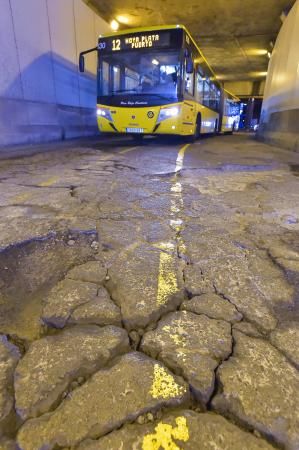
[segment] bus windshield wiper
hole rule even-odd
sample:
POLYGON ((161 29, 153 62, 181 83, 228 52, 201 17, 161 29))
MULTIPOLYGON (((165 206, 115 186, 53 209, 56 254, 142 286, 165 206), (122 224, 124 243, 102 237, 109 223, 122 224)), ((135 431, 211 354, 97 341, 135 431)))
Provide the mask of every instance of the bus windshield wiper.
POLYGON ((136 95, 141 96, 145 95, 148 96, 154 96, 163 99, 165 99, 170 100, 168 99, 170 98, 165 95, 157 93, 151 92, 140 92, 139 93, 136 88, 132 88, 130 89, 121 89, 113 91, 111 91, 111 95, 114 95, 118 93, 131 92, 138 92, 136 95))
POLYGON ((173 99, 173 97, 169 97, 165 95, 157 93, 149 92, 138 92, 136 88, 131 88, 133 89, 120 89, 115 91, 111 91, 109 95, 113 96, 119 93, 123 93, 130 92, 135 93, 132 95, 142 97, 144 96, 155 97, 159 98, 163 100, 167 100, 168 101, 173 99))
POLYGON ((153 96, 163 99, 169 100, 174 97, 169 97, 165 95, 156 93, 149 92, 149 93, 144 92, 144 93, 141 94, 146 95, 153 96))
POLYGON ((136 88, 132 88, 130 89, 121 89, 113 91, 111 91, 112 96, 113 95, 117 93, 128 92, 137 92, 137 89, 136 88))

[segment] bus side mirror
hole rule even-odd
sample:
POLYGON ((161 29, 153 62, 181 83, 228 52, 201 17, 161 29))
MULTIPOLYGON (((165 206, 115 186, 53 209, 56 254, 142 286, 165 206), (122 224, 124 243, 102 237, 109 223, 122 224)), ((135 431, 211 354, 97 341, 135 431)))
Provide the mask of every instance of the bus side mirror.
POLYGON ((192 74, 194 71, 194 64, 192 58, 188 58, 186 61, 186 70, 187 74, 192 74))
POLYGON ((82 74, 85 70, 85 62, 84 55, 82 54, 80 54, 79 59, 79 70, 82 74))

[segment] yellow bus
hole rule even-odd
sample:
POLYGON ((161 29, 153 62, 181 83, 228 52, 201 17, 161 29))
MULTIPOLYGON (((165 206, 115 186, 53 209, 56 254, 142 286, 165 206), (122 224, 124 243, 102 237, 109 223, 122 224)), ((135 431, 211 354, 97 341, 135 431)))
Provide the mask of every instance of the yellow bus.
POLYGON ((223 117, 224 105, 230 94, 225 94, 223 88, 187 29, 181 25, 169 25, 130 29, 99 37, 97 47, 81 53, 79 60, 80 71, 84 72, 84 55, 93 51, 98 51, 98 77, 97 119, 100 132, 116 134, 126 134, 141 138, 145 135, 179 135, 194 140, 204 133, 232 132, 235 128, 229 115, 223 117))

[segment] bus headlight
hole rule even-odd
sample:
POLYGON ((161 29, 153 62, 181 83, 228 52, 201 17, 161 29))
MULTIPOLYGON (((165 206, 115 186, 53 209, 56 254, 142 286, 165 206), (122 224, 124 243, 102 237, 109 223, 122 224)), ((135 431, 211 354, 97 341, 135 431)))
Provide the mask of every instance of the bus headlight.
POLYGON ((165 108, 161 109, 159 114, 158 121, 159 122, 169 118, 178 116, 180 112, 180 108, 178 107, 168 107, 170 108, 165 108))
POLYGON ((109 109, 103 108, 97 108, 97 116, 99 117, 103 117, 110 121, 113 121, 111 114, 109 109))

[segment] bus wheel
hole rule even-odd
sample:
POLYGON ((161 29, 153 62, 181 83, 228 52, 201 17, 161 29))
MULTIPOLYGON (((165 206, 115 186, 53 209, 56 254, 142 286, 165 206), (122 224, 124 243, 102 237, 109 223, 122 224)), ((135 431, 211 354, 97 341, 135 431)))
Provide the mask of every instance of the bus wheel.
POLYGON ((137 135, 132 135, 132 138, 135 145, 142 145, 144 136, 143 135, 135 134, 137 135))

